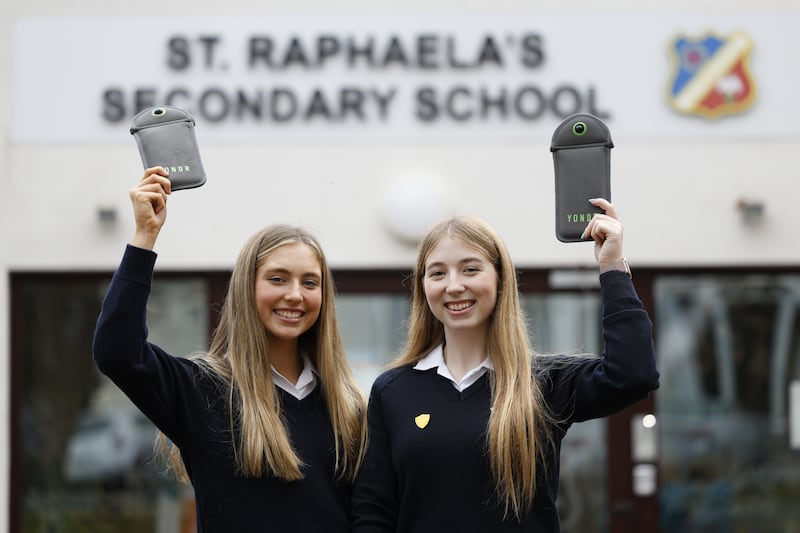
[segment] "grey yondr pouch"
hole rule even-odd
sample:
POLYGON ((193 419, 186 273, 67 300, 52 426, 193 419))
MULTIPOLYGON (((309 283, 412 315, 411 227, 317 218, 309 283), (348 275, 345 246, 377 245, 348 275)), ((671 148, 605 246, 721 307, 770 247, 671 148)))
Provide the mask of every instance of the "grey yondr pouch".
POLYGON ((132 121, 130 132, 136 140, 144 168, 163 166, 168 170, 173 191, 198 187, 206 183, 206 177, 201 160, 195 134, 195 120, 187 110, 169 106, 157 106, 145 109, 135 115, 132 121))
POLYGON ((578 242, 591 240, 591 237, 580 238, 587 224, 595 214, 602 213, 602 210, 591 205, 588 200, 594 198, 604 198, 610 201, 610 150, 613 145, 608 127, 594 115, 583 113, 568 116, 556 129, 553 135, 550 149, 553 154, 555 177, 555 195, 556 237, 563 242, 578 242))

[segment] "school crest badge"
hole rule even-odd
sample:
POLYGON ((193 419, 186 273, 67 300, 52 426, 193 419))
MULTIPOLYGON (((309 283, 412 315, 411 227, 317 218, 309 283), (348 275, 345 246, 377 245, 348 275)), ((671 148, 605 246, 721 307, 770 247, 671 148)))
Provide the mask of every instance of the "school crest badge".
POLYGON ((724 38, 709 34, 692 39, 682 35, 675 39, 670 48, 673 55, 674 75, 670 81, 669 96, 670 105, 677 111, 684 114, 697 115, 710 119, 743 112, 751 107, 755 99, 756 89, 755 82, 749 68, 749 58, 753 43, 745 32, 737 31, 724 38))
POLYGON ((415 417, 415 423, 419 429, 423 429, 427 426, 430 420, 430 413, 424 413, 415 417))

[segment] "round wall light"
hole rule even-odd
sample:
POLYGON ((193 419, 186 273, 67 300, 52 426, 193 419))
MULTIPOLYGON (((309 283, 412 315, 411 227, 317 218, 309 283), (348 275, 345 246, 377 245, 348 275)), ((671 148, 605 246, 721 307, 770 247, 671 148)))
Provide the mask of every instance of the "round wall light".
POLYGON ((386 228, 394 237, 403 242, 415 245, 433 224, 446 217, 453 214, 448 202, 443 185, 435 177, 421 174, 400 176, 388 183, 384 191, 381 214, 386 228))

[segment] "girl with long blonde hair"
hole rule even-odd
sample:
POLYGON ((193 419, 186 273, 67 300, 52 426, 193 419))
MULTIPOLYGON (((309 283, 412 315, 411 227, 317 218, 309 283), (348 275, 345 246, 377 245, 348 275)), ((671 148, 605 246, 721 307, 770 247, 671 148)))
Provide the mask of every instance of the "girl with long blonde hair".
POLYGON ((602 357, 534 356, 520 304, 515 270, 505 244, 489 224, 476 217, 454 217, 433 227, 422 239, 413 276, 413 291, 406 346, 398 359, 374 382, 369 401, 367 452, 353 491, 354 531, 428 532, 433 531, 497 532, 514 531, 558 532, 560 528, 556 507, 560 443, 571 423, 612 414, 647 396, 658 384, 650 320, 635 292, 622 253, 622 227, 611 204, 602 199, 591 202, 606 211, 588 223, 585 234, 593 236, 600 273, 605 347, 602 357))
POLYGON ((157 167, 146 170, 143 180, 130 192, 137 229, 107 292, 95 332, 92 352, 98 367, 124 391, 160 431, 159 444, 179 479, 190 482, 194 487, 198 532, 350 531, 349 506, 352 484, 363 448, 365 403, 346 359, 336 319, 332 276, 319 242, 305 229, 283 225, 272 225, 254 234, 242 248, 233 270, 220 318, 207 353, 175 358, 147 340, 146 307, 156 257, 153 248, 166 219, 166 202, 171 190, 166 171, 157 167))

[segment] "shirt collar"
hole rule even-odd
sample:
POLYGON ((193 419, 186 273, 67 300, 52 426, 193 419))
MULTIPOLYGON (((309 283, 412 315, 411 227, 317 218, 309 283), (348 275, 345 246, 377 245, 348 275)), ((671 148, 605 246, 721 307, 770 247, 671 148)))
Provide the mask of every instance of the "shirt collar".
POLYGON ((305 354, 301 354, 301 358, 304 366, 296 384, 298 388, 307 386, 316 382, 318 374, 317 370, 309 358, 305 354))
POLYGON ((424 357, 418 361, 414 367, 414 369, 423 371, 438 367, 444 363, 443 354, 443 343, 434 348, 424 357))
POLYGON ((303 369, 296 383, 293 383, 271 366, 272 374, 274 383, 280 388, 301 400, 313 391, 318 380, 318 373, 312 362, 306 355, 301 353, 301 357, 303 364, 303 369))
POLYGON ((444 345, 440 344, 433 349, 424 357, 417 362, 413 368, 420 371, 424 371, 436 368, 439 375, 449 380, 457 389, 462 390, 466 388, 480 378, 486 371, 495 369, 491 360, 487 355, 480 364, 465 374, 460 382, 456 382, 446 365, 443 356, 443 349, 444 345))

